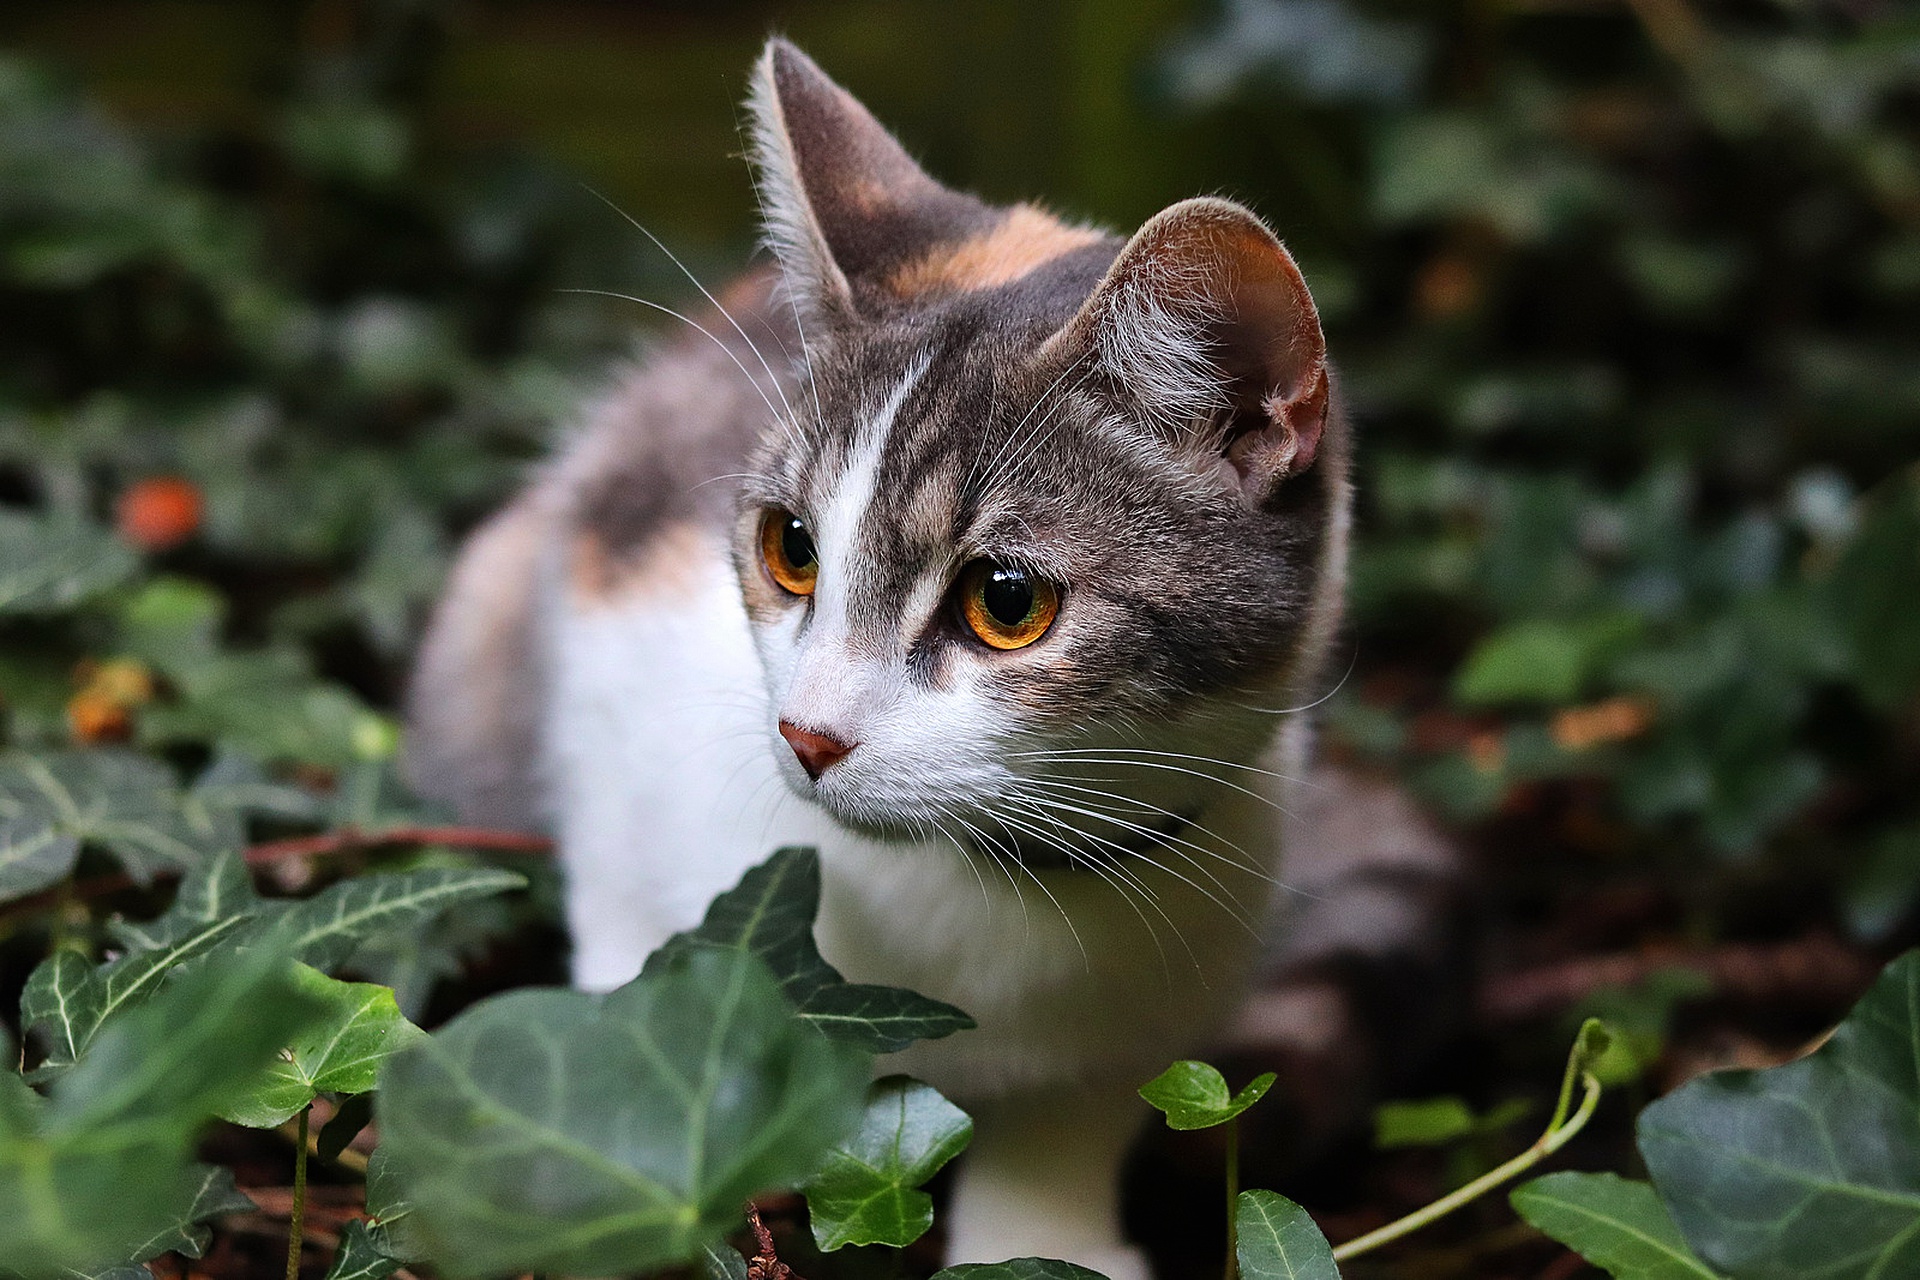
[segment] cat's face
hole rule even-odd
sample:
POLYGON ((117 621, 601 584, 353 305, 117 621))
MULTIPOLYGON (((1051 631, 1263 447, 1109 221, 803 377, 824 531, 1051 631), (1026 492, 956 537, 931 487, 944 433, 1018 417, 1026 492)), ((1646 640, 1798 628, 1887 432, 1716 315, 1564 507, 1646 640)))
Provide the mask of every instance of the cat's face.
POLYGON ((1276 700, 1298 695, 1316 646, 1345 503, 1317 323, 1292 262, 1250 214, 1216 201, 1175 207, 1126 245, 1025 211, 996 211, 930 185, 861 109, 795 53, 777 46, 763 67, 761 161, 769 173, 783 267, 806 341, 801 380, 751 468, 735 529, 734 556, 775 714, 768 742, 791 786, 851 826, 884 836, 944 833, 1049 862, 1111 855, 1179 826, 1271 736, 1276 700), (808 169, 809 146, 836 158, 864 154, 878 186, 808 169), (911 207, 876 204, 904 185, 911 207))

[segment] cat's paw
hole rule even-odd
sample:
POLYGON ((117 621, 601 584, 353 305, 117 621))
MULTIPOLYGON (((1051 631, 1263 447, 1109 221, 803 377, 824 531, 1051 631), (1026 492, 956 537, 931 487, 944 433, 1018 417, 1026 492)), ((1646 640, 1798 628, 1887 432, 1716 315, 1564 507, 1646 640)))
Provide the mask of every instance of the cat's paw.
POLYGON ((1133 1246, 1118 1244, 1109 1248, 1075 1257, 1072 1261, 1106 1276, 1110 1280, 1154 1280, 1154 1270, 1145 1252, 1133 1246))

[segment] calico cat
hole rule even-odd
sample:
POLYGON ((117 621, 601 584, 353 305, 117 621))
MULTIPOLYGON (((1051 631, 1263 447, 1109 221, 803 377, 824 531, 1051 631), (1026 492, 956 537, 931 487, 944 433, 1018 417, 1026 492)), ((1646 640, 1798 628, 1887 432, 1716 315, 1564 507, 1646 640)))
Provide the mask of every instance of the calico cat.
POLYGON ((1289 781, 1303 771, 1308 718, 1340 612, 1348 527, 1348 442, 1315 308, 1295 261, 1255 214, 1220 198, 1176 203, 1124 240, 1025 205, 1000 208, 937 184, 858 103, 793 46, 775 39, 757 65, 748 109, 775 270, 742 281, 695 333, 627 373, 553 465, 468 543, 432 627, 412 688, 410 762, 417 783, 476 822, 550 825, 565 857, 576 982, 598 990, 630 980, 651 950, 778 845, 817 845, 823 865, 820 950, 851 979, 905 986, 965 1008, 980 1026, 889 1060, 969 1106, 978 1125, 946 1218, 953 1260, 1062 1256, 1124 1280, 1146 1271, 1119 1231, 1115 1169, 1144 1112, 1136 1086, 1226 1024, 1253 968, 1276 879, 1289 781))

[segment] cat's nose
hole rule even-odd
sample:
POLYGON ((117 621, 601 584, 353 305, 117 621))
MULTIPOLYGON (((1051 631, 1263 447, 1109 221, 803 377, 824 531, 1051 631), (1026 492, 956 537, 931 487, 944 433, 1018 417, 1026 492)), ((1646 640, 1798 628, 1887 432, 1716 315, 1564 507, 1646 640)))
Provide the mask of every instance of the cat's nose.
POLYGON ((801 765, 811 779, 817 780, 826 769, 850 753, 856 744, 846 744, 829 735, 804 729, 782 718, 778 725, 779 732, 792 748, 801 765))

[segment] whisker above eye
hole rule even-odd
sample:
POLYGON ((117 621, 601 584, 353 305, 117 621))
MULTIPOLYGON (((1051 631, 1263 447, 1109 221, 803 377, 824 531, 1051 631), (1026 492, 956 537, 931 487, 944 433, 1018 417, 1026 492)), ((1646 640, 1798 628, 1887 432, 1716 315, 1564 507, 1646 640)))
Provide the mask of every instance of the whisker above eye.
POLYGON ((690 317, 666 305, 644 298, 615 291, 571 286, 557 291, 562 293, 602 297, 626 301, 658 311, 686 324, 711 341, 725 353, 759 395, 772 417, 798 443, 802 442, 803 433, 789 408, 785 413, 775 405, 764 389, 733 350, 719 337, 690 317))
POLYGON ((591 186, 586 186, 587 190, 654 244, 728 322, 754 355, 772 383, 790 420, 796 416, 776 375, 763 354, 736 319, 667 245, 649 229, 611 199, 591 186))

